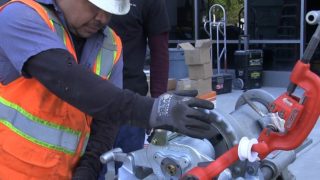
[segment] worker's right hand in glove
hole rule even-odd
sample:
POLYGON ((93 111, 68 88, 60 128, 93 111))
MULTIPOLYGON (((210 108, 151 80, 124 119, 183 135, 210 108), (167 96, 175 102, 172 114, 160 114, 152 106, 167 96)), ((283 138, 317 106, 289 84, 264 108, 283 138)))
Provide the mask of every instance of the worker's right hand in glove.
POLYGON ((211 116, 207 113, 205 113, 204 109, 208 109, 210 110, 214 108, 213 102, 195 98, 198 91, 192 90, 190 91, 178 91, 171 93, 166 93, 160 96, 155 101, 152 110, 150 119, 149 124, 152 128, 160 129, 164 129, 181 133, 192 137, 199 138, 210 138, 210 134, 212 134, 212 130, 213 126, 209 124, 211 124, 213 116, 211 116))

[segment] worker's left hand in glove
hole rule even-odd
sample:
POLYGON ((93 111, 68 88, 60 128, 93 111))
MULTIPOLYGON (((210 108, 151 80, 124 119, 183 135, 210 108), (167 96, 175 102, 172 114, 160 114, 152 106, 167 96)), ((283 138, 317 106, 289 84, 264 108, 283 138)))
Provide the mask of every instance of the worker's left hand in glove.
POLYGON ((209 101, 199 99, 195 98, 197 91, 192 90, 190 91, 183 91, 171 93, 165 93, 155 100, 152 110, 150 119, 149 124, 152 128, 164 129, 181 133, 192 137, 199 138, 210 138, 211 133, 212 135, 213 128, 211 124, 213 116, 211 116, 207 113, 205 113, 204 109, 213 109, 214 105, 209 101))

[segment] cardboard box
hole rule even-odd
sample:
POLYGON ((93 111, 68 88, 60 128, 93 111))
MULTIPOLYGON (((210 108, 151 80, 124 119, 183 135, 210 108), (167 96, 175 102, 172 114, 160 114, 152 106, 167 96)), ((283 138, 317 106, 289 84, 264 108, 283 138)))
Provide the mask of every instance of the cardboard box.
POLYGON ((182 48, 184 51, 185 61, 187 65, 196 65, 205 64, 211 62, 210 53, 210 49, 212 42, 210 39, 206 39, 202 40, 197 40, 194 47, 191 43, 187 42, 188 43, 181 43, 177 45, 182 48))
POLYGON ((210 60, 210 62, 206 64, 196 65, 189 65, 188 68, 189 74, 189 78, 193 80, 204 79, 206 79, 213 76, 212 62, 210 60))
POLYGON ((170 91, 176 90, 177 82, 177 80, 173 78, 169 78, 168 81, 167 90, 170 91))
POLYGON ((191 89, 196 89, 198 90, 198 94, 204 94, 212 91, 212 78, 210 77, 211 78, 201 79, 195 80, 191 80, 191 89))
POLYGON ((186 78, 178 80, 176 90, 189 90, 193 89, 191 87, 191 80, 189 78, 186 78))

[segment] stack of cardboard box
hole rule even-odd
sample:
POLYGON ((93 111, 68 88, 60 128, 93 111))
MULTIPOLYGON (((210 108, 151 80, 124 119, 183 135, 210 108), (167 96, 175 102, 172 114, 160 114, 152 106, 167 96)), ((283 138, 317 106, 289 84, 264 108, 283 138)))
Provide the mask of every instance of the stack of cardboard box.
POLYGON ((169 78, 168 80, 167 91, 172 91, 176 90, 177 84, 177 80, 173 78, 169 78))
POLYGON ((180 80, 177 85, 182 84, 183 87, 178 87, 178 89, 197 89, 199 93, 200 94, 204 94, 209 92, 212 91, 212 75, 213 77, 212 62, 210 56, 210 49, 212 41, 208 40, 210 39, 207 39, 203 40, 197 40, 194 47, 191 43, 182 43, 178 45, 184 50, 185 61, 188 66, 189 78, 190 80, 186 79, 180 80))

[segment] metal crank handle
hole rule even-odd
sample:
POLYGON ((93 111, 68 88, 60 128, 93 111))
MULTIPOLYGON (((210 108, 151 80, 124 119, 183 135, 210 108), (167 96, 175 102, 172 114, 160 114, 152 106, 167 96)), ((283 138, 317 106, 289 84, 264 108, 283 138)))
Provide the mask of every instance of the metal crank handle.
MULTIPOLYGON (((301 60, 303 63, 308 64, 310 61, 320 41, 320 11, 311 11, 307 13, 306 18, 306 22, 311 25, 315 25, 318 24, 318 26, 311 39, 306 49, 303 54, 303 56, 301 60)), ((287 89, 288 94, 291 95, 295 90, 297 86, 297 85, 293 83, 290 83, 287 89)))
POLYGON ((311 11, 307 13, 306 18, 306 22, 311 25, 320 24, 320 11, 311 11))

